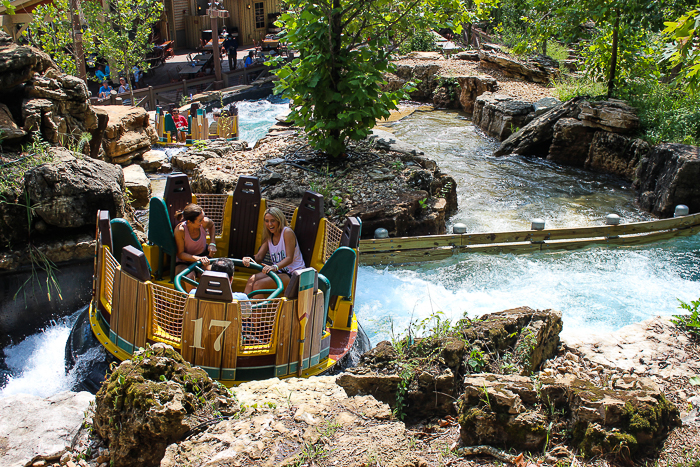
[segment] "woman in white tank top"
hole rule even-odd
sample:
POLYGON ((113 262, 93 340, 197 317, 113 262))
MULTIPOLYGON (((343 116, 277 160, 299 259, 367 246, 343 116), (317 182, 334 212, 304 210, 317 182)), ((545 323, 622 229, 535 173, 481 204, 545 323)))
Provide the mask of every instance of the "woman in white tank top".
POLYGON ((264 266, 262 271, 250 277, 244 290, 246 294, 254 290, 276 288, 273 278, 268 277, 267 273, 271 271, 276 272, 286 287, 290 280, 290 276, 293 271, 305 268, 305 266, 295 234, 287 225, 286 219, 280 209, 273 207, 266 210, 264 216, 264 225, 263 240, 260 248, 253 258, 249 257, 242 258, 243 264, 247 267, 252 262, 260 263, 268 252, 273 264, 264 266))

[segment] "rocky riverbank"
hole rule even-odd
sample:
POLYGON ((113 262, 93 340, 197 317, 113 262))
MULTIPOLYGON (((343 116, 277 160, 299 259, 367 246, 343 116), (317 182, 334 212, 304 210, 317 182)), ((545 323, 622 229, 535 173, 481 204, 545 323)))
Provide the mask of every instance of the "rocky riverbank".
MULTIPOLYGON (((487 373, 470 374, 453 373, 449 380, 459 382, 460 402, 455 404, 431 383, 431 369, 420 363, 433 358, 433 367, 443 372, 479 363, 470 346, 461 362, 450 358, 459 354, 459 339, 433 356, 428 351, 417 361, 414 373, 401 375, 395 348, 385 342, 363 359, 363 364, 351 374, 307 379, 271 380, 246 383, 232 390, 235 399, 217 391, 215 397, 199 397, 214 389, 200 370, 187 370, 156 348, 132 363, 124 363, 98 395, 101 421, 97 431, 91 414, 81 424, 89 403, 84 396, 56 396, 47 403, 71 407, 72 418, 48 423, 45 418, 58 410, 25 411, 18 417, 15 407, 26 404, 28 397, 0 400, 0 463, 10 466, 71 466, 144 465, 133 462, 168 433, 177 433, 162 448, 162 465, 204 465, 495 466, 508 459, 515 465, 581 465, 594 467, 626 464, 625 457, 631 455, 636 465, 689 466, 700 456, 700 390, 688 382, 688 376, 700 373, 698 344, 665 319, 657 318, 630 326, 610 334, 557 343, 559 324, 556 312, 521 309, 490 315, 463 328, 492 353, 482 355, 484 370, 493 371, 506 362, 496 349, 531 350, 512 354, 512 363, 532 376, 501 375, 494 385, 487 373), (504 456, 500 461, 488 455, 466 456, 458 448, 475 436, 482 437, 481 443, 499 445, 494 438, 502 432, 489 428, 489 419, 475 422, 457 412, 465 410, 469 393, 475 394, 474 404, 485 410, 509 407, 509 417, 531 423, 544 416, 556 423, 543 425, 543 444, 528 454, 523 443, 533 436, 515 440, 520 448, 495 453, 504 456), (635 453, 608 444, 609 452, 603 456, 604 444, 591 442, 579 448, 571 443, 577 438, 571 422, 603 427, 625 418, 625 407, 640 407, 663 399, 668 401, 666 408, 636 414, 651 423, 632 435, 639 442, 635 453), (394 385, 407 378, 414 380, 404 390, 406 422, 397 419, 397 401, 380 402, 384 381, 394 385), (136 400, 153 389, 170 396, 135 405, 120 396, 121 391, 129 391, 136 400), (344 379, 373 371, 376 384, 365 385, 361 393, 344 379), (120 411, 121 430, 106 414, 115 404, 124 404, 120 411), (528 397, 550 397, 537 415, 524 416, 537 408, 528 397), (564 383, 579 395, 562 399, 553 398, 564 383), (121 433, 119 444, 107 444, 95 434, 111 439, 110 432, 121 433), (659 436, 642 439, 640 433, 658 429, 659 436), (521 363, 541 361, 541 366, 530 370, 521 363), (487 322, 499 323, 504 332, 494 332, 487 322), (532 348, 517 345, 531 338, 536 335, 532 348), (22 436, 41 439, 39 443, 20 442, 22 436), (599 400, 592 388, 607 392, 604 400, 599 400), (149 436, 126 436, 147 428, 149 436), (435 397, 446 402, 435 407, 435 397)), ((631 441, 622 424, 612 431, 619 440, 631 441)))

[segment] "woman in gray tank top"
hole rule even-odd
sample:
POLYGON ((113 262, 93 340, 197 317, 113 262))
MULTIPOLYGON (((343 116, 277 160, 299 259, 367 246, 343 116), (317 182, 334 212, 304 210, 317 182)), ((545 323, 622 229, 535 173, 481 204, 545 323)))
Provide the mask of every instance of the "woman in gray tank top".
POLYGON ((276 288, 273 278, 268 277, 267 273, 271 271, 276 272, 286 287, 290 280, 290 275, 294 271, 305 267, 296 237, 292 229, 287 226, 286 218, 279 208, 272 207, 265 210, 263 240, 259 250, 253 258, 249 257, 242 258, 243 264, 247 267, 252 262, 260 263, 264 259, 266 254, 269 253, 273 264, 264 266, 262 271, 250 277, 243 292, 248 293, 254 290, 276 288))

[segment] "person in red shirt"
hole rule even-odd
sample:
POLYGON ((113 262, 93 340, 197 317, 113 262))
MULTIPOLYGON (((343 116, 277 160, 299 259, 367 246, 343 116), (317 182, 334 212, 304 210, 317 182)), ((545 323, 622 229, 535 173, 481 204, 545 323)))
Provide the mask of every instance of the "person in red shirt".
POLYGON ((178 130, 178 141, 185 141, 186 137, 186 134, 188 130, 188 123, 187 118, 180 114, 179 109, 175 108, 172 111, 172 115, 175 125, 178 130))

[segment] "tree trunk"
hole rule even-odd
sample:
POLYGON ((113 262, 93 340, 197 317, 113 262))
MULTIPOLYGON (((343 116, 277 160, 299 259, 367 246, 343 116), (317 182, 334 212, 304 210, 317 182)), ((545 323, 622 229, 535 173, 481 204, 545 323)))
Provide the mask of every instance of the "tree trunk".
POLYGON ((547 39, 543 39, 542 46, 542 54, 546 56, 547 54, 547 39))
POLYGON ((611 58, 610 65, 610 70, 608 82, 608 88, 607 97, 611 98, 613 93, 616 70, 617 63, 618 41, 619 26, 620 16, 620 12, 619 8, 615 10, 616 17, 613 31, 612 48, 611 58))
MULTIPOLYGON (((331 41, 332 65, 331 73, 332 89, 336 92, 338 92, 338 85, 341 79, 340 72, 340 64, 336 58, 340 56, 342 44, 342 16, 338 13, 341 9, 341 5, 340 0, 333 0, 333 10, 334 12, 331 18, 331 31, 330 36, 331 41)), ((340 140, 341 130, 336 128, 329 131, 331 139, 340 140)))
POLYGON ((87 83, 86 67, 82 41, 82 31, 80 21, 80 17, 79 0, 71 0, 71 10, 72 34, 74 51, 77 62, 79 77, 87 83))

